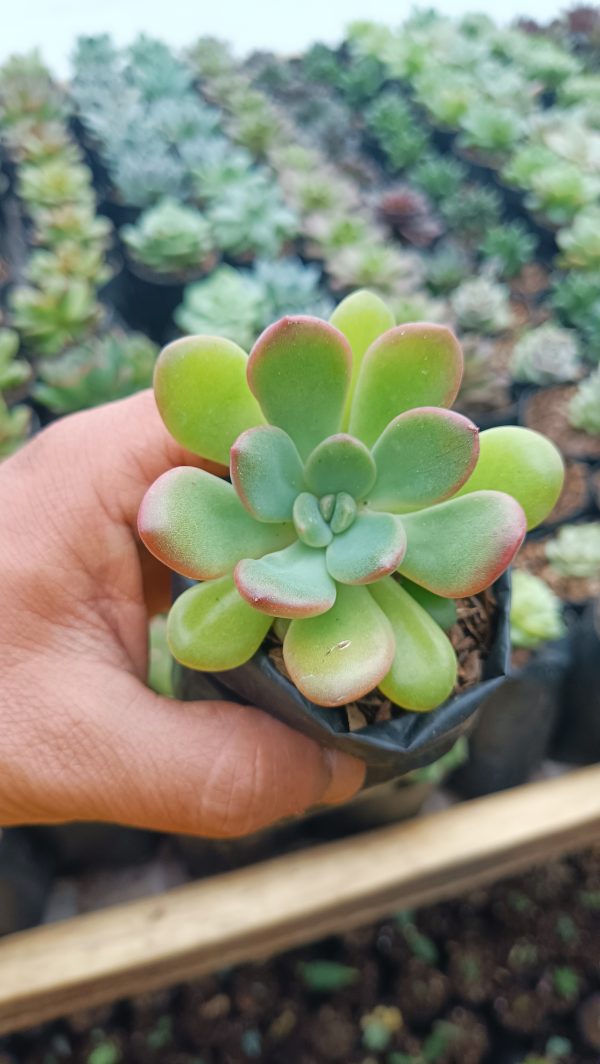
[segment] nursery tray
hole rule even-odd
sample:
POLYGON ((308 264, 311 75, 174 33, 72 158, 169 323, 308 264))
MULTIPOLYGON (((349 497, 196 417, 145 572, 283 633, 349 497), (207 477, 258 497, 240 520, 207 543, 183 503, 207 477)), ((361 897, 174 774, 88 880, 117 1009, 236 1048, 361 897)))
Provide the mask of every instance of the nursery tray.
POLYGON ((9 1033, 71 1012, 199 976, 224 967, 262 958, 293 946, 360 925, 400 909, 431 904, 523 870, 557 855, 578 851, 600 838, 600 765, 452 807, 442 812, 268 861, 167 892, 161 896, 141 900, 7 937, 0 942, 0 1034, 9 1033))

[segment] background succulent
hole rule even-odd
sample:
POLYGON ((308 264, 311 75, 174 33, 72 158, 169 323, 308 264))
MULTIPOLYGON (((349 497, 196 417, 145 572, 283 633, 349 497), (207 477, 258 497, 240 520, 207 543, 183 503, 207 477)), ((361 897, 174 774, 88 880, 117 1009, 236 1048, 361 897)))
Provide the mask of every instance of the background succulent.
POLYGON ((591 375, 580 384, 568 407, 568 418, 571 425, 593 435, 600 435, 600 366, 591 375))
POLYGON ((386 223, 395 234, 414 246, 425 247, 439 237, 443 229, 439 221, 432 214, 430 205, 425 195, 408 185, 397 185, 383 193, 378 202, 377 209, 380 220, 386 223))
POLYGON ((75 242, 62 241, 54 250, 38 249, 30 255, 23 273, 24 280, 41 288, 47 287, 55 279, 62 278, 66 281, 84 281, 96 288, 105 284, 113 274, 105 258, 103 251, 93 246, 88 246, 75 242))
POLYGON ((142 208, 152 205, 162 198, 169 196, 184 199, 187 190, 188 178, 187 169, 181 159, 176 157, 167 150, 155 146, 154 150, 146 142, 140 152, 133 147, 127 147, 111 164, 111 176, 120 198, 123 202, 142 208))
POLYGON ((434 202, 438 204, 457 195, 467 176, 466 167, 458 160, 450 156, 427 156, 415 164, 410 170, 410 179, 428 195, 434 202))
POLYGON ((503 285, 486 276, 481 276, 463 282, 454 292, 451 297, 451 305, 460 326, 465 329, 490 334, 501 332, 509 327, 512 322, 508 289, 503 285))
POLYGON ((559 161, 555 164, 533 174, 530 183, 531 192, 527 198, 527 203, 531 210, 540 212, 552 223, 561 226, 570 223, 582 209, 596 200, 600 191, 600 183, 597 178, 583 174, 577 165, 559 161))
POLYGON ((66 203, 54 207, 36 211, 35 220, 35 243, 56 248, 64 242, 97 249, 101 252, 106 252, 110 246, 112 233, 112 226, 108 219, 94 214, 90 205, 76 203, 66 203))
POLYGON ((210 225, 201 212, 168 197, 142 213, 136 223, 122 227, 120 234, 130 255, 136 261, 158 273, 175 274, 202 267, 213 252, 214 244, 210 225))
POLYGON ((557 160, 553 152, 542 144, 527 144, 518 149, 502 170, 502 177, 506 183, 521 189, 530 189, 535 175, 554 165, 557 160))
POLYGON ((0 394, 0 459, 8 457, 16 451, 27 440, 31 423, 31 411, 29 407, 21 404, 9 408, 4 399, 0 394))
POLYGON ((57 354, 66 347, 80 339, 100 321, 102 311, 96 299, 94 290, 90 284, 82 280, 68 280, 55 275, 47 281, 43 288, 28 286, 19 286, 11 292, 10 303, 13 324, 25 340, 27 346, 34 354, 47 357, 57 354))
POLYGON ((31 368, 27 362, 16 358, 20 345, 19 336, 14 330, 0 326, 0 395, 18 388, 28 380, 31 375, 31 368))
POLYGON ((220 137, 201 144, 199 151, 194 143, 182 148, 182 155, 190 170, 190 179, 195 197, 203 204, 227 195, 229 187, 243 181, 252 170, 252 157, 244 148, 233 148, 224 138, 220 137))
POLYGON ((526 430, 496 431, 481 449, 474 424, 447 409, 459 389, 462 357, 457 341, 446 328, 422 324, 394 327, 392 314, 378 298, 364 291, 341 303, 329 324, 312 317, 285 318, 269 327, 254 345, 250 357, 230 341, 202 335, 179 340, 162 351, 155 376, 156 399, 166 425, 183 446, 230 467, 231 484, 200 469, 185 467, 167 472, 147 492, 139 514, 140 535, 151 551, 177 571, 203 581, 180 596, 168 617, 168 639, 175 658, 201 671, 233 668, 251 658, 277 617, 287 674, 305 695, 321 705, 341 706, 378 687, 388 699, 406 708, 427 711, 448 697, 455 683, 456 661, 451 642, 410 590, 414 583, 445 599, 482 591, 506 566, 520 545, 526 527, 553 505, 562 481, 562 465, 553 445, 526 430), (496 478, 509 483, 529 514, 512 495, 489 489, 496 478), (210 396, 195 384, 209 372, 214 385, 210 396), (535 482, 537 500, 526 499, 535 482))
POLYGON ((516 570, 512 575, 512 588, 510 618, 511 626, 511 641, 515 647, 534 649, 548 641, 561 638, 566 631, 562 613, 562 601, 542 579, 524 570, 516 570))
POLYGON ((39 363, 37 368, 38 380, 33 390, 34 399, 56 414, 64 414, 120 399, 151 385, 158 348, 142 334, 126 334, 120 331, 114 331, 99 337, 94 337, 71 349, 57 359, 39 363))
POLYGON ((502 211, 500 196, 494 189, 471 185, 460 190, 456 195, 449 197, 439 205, 440 212, 449 230, 457 233, 463 241, 479 242, 491 227, 498 225, 502 211))
POLYGON ((575 327, 581 335, 584 356, 591 361, 600 361, 600 270, 598 271, 573 271, 567 274, 557 276, 553 286, 551 299, 554 310, 565 324, 575 327))
POLYGON ((461 133, 460 140, 461 144, 468 148, 475 148, 494 155, 507 153, 512 150, 523 133, 523 123, 518 114, 508 108, 502 108, 486 102, 477 102, 469 107, 460 118, 461 133))
POLYGON ((513 348, 510 367, 514 380, 541 385, 546 385, 579 379, 582 371, 579 347, 576 335, 573 330, 566 329, 549 322, 525 333, 518 341, 513 348))
POLYGON ((216 242, 221 249, 237 257, 249 255, 266 255, 277 256, 285 243, 296 236, 298 225, 296 213, 286 206, 277 187, 262 173, 257 173, 229 187, 226 196, 212 202, 207 209, 207 215, 213 230, 216 242))
POLYGON ((252 279, 260 294, 260 312, 256 319, 256 332, 261 331, 269 322, 286 315, 308 314, 319 317, 328 317, 333 309, 333 303, 324 291, 321 280, 321 273, 317 266, 303 264, 300 259, 288 258, 275 261, 267 260, 258 260, 252 272, 252 279))
POLYGON ((390 294, 400 291, 411 292, 418 286, 422 271, 422 266, 412 253, 398 251, 384 243, 373 240, 368 240, 363 243, 356 243, 343 248, 328 258, 327 267, 332 287, 338 289, 366 286, 374 288, 383 294, 390 294))
POLYGON ((600 206, 591 206, 578 213, 570 227, 562 229, 557 236, 557 242, 562 253, 560 259, 564 266, 585 270, 600 270, 600 206))
POLYGON ((546 543, 546 555, 551 565, 561 576, 575 578, 590 578, 600 576, 600 521, 577 525, 566 525, 561 528, 555 537, 546 543))
POLYGON ((504 278, 512 278, 519 274, 524 266, 533 259, 537 245, 536 236, 522 223, 518 221, 503 225, 494 226, 488 230, 481 245, 480 250, 484 260, 491 261, 498 275, 504 278))
POLYGON ((87 166, 57 158, 38 165, 28 164, 21 168, 19 176, 19 193, 31 209, 61 206, 67 203, 76 203, 90 206, 93 202, 92 181, 91 172, 87 166))
POLYGON ((227 335, 242 347, 250 347, 256 334, 256 324, 262 304, 262 297, 259 289, 246 274, 229 266, 221 266, 205 280, 186 286, 183 301, 175 312, 174 318, 178 326, 184 331, 192 334, 227 335))
POLYGON ((427 136, 414 120, 410 107, 403 97, 397 93, 383 93, 368 109, 365 115, 367 126, 383 153, 392 170, 399 170, 413 166, 423 154, 427 146, 427 136))
POLYGON ((471 265, 468 255, 457 245, 446 240, 424 260, 425 276, 428 287, 436 294, 450 292, 459 286, 469 275, 471 271, 471 265))

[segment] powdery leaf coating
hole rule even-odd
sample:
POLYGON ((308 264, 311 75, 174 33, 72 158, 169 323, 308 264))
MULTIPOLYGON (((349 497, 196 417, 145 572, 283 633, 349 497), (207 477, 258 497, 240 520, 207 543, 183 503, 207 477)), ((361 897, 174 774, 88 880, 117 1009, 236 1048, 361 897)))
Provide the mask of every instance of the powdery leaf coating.
POLYGON ((243 430, 263 423, 265 419, 248 386, 246 375, 248 360, 246 353, 234 343, 223 338, 203 336, 192 336, 176 340, 163 349, 156 363, 154 378, 154 389, 157 405, 164 423, 176 441, 192 452, 225 465, 229 465, 229 452, 231 446, 243 430))
POLYGON ((369 495, 369 505, 376 509, 394 513, 402 513, 438 503, 454 494, 473 470, 479 453, 479 430, 470 420, 452 411, 435 408, 421 408, 408 411, 391 421, 374 445, 373 454, 377 467, 377 480, 369 495))
POLYGON ((346 297, 336 308, 329 321, 346 336, 352 350, 353 359, 351 383, 346 403, 342 427, 346 428, 349 422, 351 405, 360 369, 365 352, 378 337, 395 326, 395 319, 390 309, 379 296, 368 290, 361 290, 346 297))
POLYGON ((538 432, 517 426, 502 426, 484 431, 480 435, 480 455, 475 469, 458 494, 463 495, 484 489, 492 489, 505 492, 517 500, 525 511, 528 531, 542 523, 554 507, 561 493, 564 477, 564 464, 560 453, 553 443, 538 432))
POLYGON ((425 406, 450 407, 458 393, 462 376, 463 362, 462 350, 454 334, 444 326, 424 323, 395 326, 377 339, 365 354, 358 378, 350 416, 349 431, 371 447, 392 419, 412 408, 425 406))
POLYGON ((296 497, 293 508, 294 524, 299 537, 307 546, 314 548, 322 548, 328 546, 333 537, 333 533, 324 516, 317 498, 311 493, 304 492, 296 497))
POLYGON ((229 574, 218 579, 207 581, 190 588, 177 598, 168 616, 167 637, 171 652, 178 661, 191 668, 209 671, 227 670, 242 664, 252 656, 261 644, 271 624, 271 618, 251 607, 239 594, 234 584, 233 577, 229 574))
POLYGON ((292 523, 260 524, 248 514, 231 484, 203 470, 192 467, 178 467, 163 474, 147 491, 140 507, 138 525, 140 537, 152 554, 176 572, 195 579, 212 579, 231 571, 241 558, 256 558, 289 545, 296 538, 292 523))
POLYGON ((403 558, 406 550, 406 535, 400 519, 390 514, 365 512, 358 515, 351 526, 344 532, 334 537, 326 552, 327 567, 331 576, 340 583, 356 585, 370 584, 395 571, 403 558))
POLYGON ((325 612, 334 604, 336 597, 336 586, 327 571, 324 552, 313 549, 298 541, 283 550, 256 560, 246 558, 238 563, 234 571, 235 583, 242 597, 256 609, 272 616, 287 618, 312 617, 325 612))
POLYGON ((389 672, 380 682, 379 686, 383 694, 395 703, 406 709, 421 712, 431 710, 446 700, 452 692, 456 681, 457 669, 456 655, 448 637, 420 604, 395 580, 390 577, 373 585, 369 591, 390 622, 394 633, 395 645, 394 658, 389 672))
POLYGON ((518 502, 510 496, 497 491, 480 491, 464 497, 452 499, 427 509, 404 515, 402 519, 406 531, 408 544, 405 556, 399 568, 401 574, 439 595, 450 598, 459 598, 476 594, 489 586, 510 565, 526 534, 525 514, 518 502))
POLYGON ((328 323, 309 316, 284 317, 269 327, 259 337, 251 352, 247 369, 248 383, 267 420, 283 429, 291 436, 303 459, 325 438, 339 431, 352 370, 352 354, 346 338, 328 323))
POLYGON ((231 449, 230 475, 233 485, 242 503, 253 517, 262 522, 278 522, 291 520, 294 501, 304 486, 303 466, 296 448, 289 436, 282 430, 272 426, 258 426, 241 434, 231 449))
POLYGON ((361 697, 376 687, 389 670, 394 654, 394 637, 388 620, 365 588, 339 585, 335 606, 321 616, 292 621, 284 640, 283 651, 286 667, 292 680, 301 692, 312 701, 323 706, 341 706, 361 697))
POLYGON ((340 433, 323 440, 310 454, 305 465, 305 475, 308 488, 318 496, 325 496, 332 493, 345 492, 350 494, 358 501, 367 495, 374 483, 377 473, 375 462, 368 448, 359 441, 346 434, 340 433))

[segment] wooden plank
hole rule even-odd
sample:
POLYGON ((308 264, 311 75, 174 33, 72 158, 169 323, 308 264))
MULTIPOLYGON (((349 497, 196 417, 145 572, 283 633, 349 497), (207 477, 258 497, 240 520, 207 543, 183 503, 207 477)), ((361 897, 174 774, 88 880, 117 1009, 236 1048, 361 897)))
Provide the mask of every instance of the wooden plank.
POLYGON ((89 1006, 200 975, 228 965, 262 957, 332 932, 344 930, 401 908, 431 903, 534 865, 560 853, 573 852, 600 838, 600 765, 454 807, 443 812, 287 856, 170 891, 158 898, 145 899, 12 936, 0 941, 0 1033, 6 1033, 89 1006))

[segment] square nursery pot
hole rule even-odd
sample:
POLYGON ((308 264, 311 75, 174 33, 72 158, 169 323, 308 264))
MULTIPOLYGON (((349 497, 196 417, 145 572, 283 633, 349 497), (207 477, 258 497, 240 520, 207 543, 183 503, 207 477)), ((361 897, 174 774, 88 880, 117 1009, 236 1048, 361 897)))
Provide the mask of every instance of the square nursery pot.
POLYGON ((570 661, 563 680, 562 708, 551 750, 552 756, 558 760, 582 765, 600 761, 600 597, 589 601, 569 632, 570 661))
POLYGON ((211 255, 199 268, 178 274, 161 274, 135 262, 126 254, 122 268, 111 284, 111 301, 130 327, 142 331, 158 344, 167 342, 169 330, 172 326, 173 313, 182 301, 185 286, 201 279, 216 265, 216 255, 211 255))
MULTIPOLYGON (((490 644, 485 657, 482 680, 448 699, 443 705, 428 713, 402 711, 393 719, 367 724, 352 731, 346 706, 334 710, 316 705, 303 696, 289 680, 280 673, 263 646, 248 663, 237 668, 215 673, 198 672, 178 665, 175 670, 176 695, 184 700, 225 699, 258 706, 284 723, 323 745, 335 748, 363 760, 367 767, 366 787, 396 778, 435 761, 449 751, 459 737, 471 729, 478 711, 504 682, 508 670, 510 647, 509 620, 510 594, 510 576, 506 572, 493 585, 492 590, 496 608, 490 644)), ((175 595, 181 593, 192 582, 177 576, 174 581, 175 595)))

